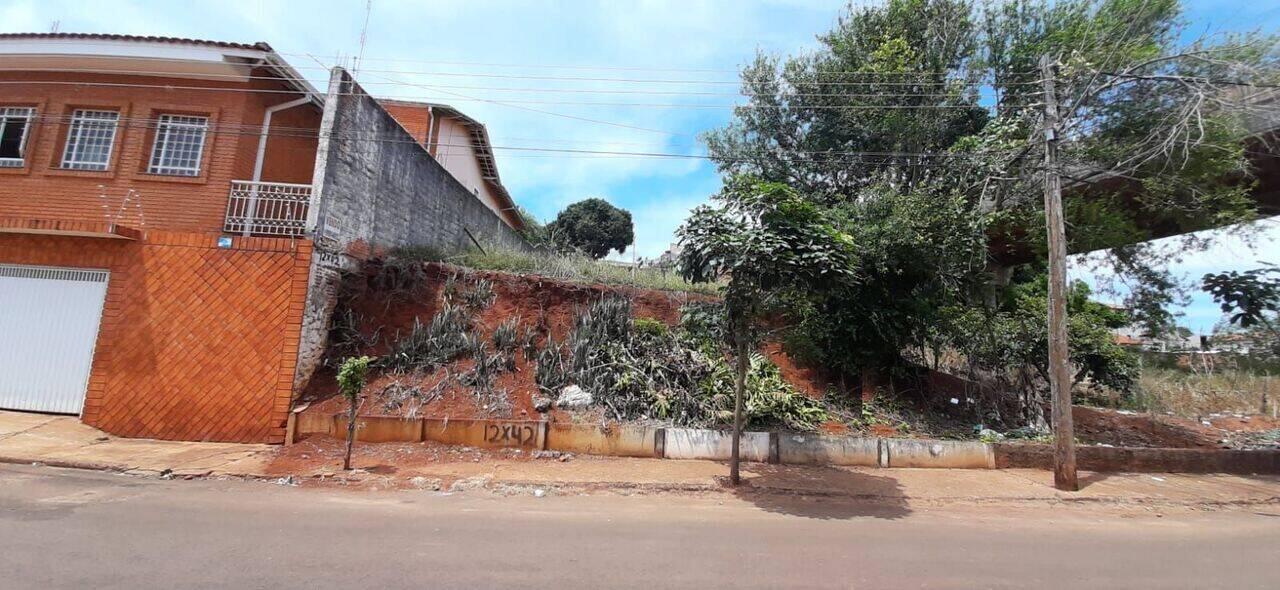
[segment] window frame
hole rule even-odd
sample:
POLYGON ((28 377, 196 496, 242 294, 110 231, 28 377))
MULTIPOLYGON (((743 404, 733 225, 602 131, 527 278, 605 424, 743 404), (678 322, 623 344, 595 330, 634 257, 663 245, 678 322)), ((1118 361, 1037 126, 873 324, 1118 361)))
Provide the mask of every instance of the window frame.
MULTIPOLYGON (((145 170, 147 174, 185 178, 199 178, 203 172, 203 161, 212 118, 202 114, 162 113, 157 117, 150 152, 145 170), (180 166, 165 162, 165 151, 176 149, 182 145, 173 141, 174 130, 194 131, 199 130, 200 140, 196 147, 193 156, 194 167, 180 166), (201 123, 191 122, 200 119, 201 123)), ((174 152, 170 151, 167 158, 172 163, 174 152)))
POLYGON ((121 112, 117 110, 88 108, 78 108, 72 111, 71 119, 63 145, 62 155, 58 169, 76 171, 99 172, 110 171, 115 149, 115 145, 118 134, 121 112), (104 123, 107 118, 94 118, 88 114, 109 114, 114 115, 109 128, 109 135, 103 162, 71 160, 73 146, 78 145, 83 141, 83 130, 91 125, 104 123), (78 125, 83 120, 84 126, 78 125))
POLYGON ((18 145, 19 157, 0 157, 0 168, 12 169, 25 167, 27 160, 26 150, 32 131, 37 109, 30 106, 0 105, 0 137, 4 136, 3 132, 11 120, 17 118, 26 119, 18 145), (14 112, 26 111, 25 115, 15 115, 14 112))

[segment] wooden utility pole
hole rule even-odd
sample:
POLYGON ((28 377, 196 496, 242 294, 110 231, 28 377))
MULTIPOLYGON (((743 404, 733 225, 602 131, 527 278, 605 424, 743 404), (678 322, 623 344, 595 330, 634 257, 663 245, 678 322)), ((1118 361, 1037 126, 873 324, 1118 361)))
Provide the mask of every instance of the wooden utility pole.
POLYGON ((1049 55, 1044 55, 1040 61, 1044 94, 1045 184, 1044 201, 1047 230, 1049 276, 1048 289, 1048 337, 1050 382, 1052 401, 1052 416, 1055 444, 1054 463, 1055 487, 1062 491, 1078 491, 1071 397, 1066 293, 1066 246, 1058 155, 1058 142, 1059 116, 1055 85, 1055 65, 1049 55))
POLYGON ((731 443, 730 472, 730 481, 733 486, 740 485, 740 442, 743 426, 743 398, 745 394, 745 384, 746 374, 749 369, 748 347, 746 343, 745 328, 740 327, 735 343, 736 361, 734 400, 733 429, 731 443))

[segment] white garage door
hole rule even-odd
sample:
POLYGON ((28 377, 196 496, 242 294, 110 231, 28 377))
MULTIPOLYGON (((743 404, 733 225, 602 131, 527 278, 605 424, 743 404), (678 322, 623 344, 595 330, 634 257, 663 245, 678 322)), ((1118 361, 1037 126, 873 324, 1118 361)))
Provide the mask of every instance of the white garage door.
POLYGON ((0 408, 57 413, 79 414, 83 406, 108 280, 107 271, 0 265, 0 408))

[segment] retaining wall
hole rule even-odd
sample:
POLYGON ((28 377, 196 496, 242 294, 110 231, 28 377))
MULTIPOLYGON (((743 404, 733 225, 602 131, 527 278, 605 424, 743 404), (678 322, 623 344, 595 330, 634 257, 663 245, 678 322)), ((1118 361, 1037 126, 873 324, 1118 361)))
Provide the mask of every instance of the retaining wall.
POLYGON ((546 449, 573 453, 612 456, 655 458, 662 458, 662 449, 659 435, 665 431, 660 428, 641 426, 619 425, 606 426, 553 423, 548 426, 546 449))
MULTIPOLYGON (((1225 473, 1238 474, 1280 474, 1280 451, 1258 450, 1253 451, 1237 450, 1103 447, 1081 446, 1076 449, 1077 465, 1080 470, 1103 472, 1225 473)), ((996 468, 1022 468, 1051 469, 1053 464, 1053 447, 1048 445, 1000 443, 994 446, 996 468)))
POLYGON ((779 442, 779 458, 781 463, 793 464, 864 466, 880 466, 881 439, 802 434, 781 434, 779 442))
MULTIPOLYGON (((728 460, 731 454, 732 437, 729 432, 712 430, 677 428, 667 428, 665 431, 664 458, 675 459, 697 459, 728 460)), ((743 432, 740 441, 740 456, 743 461, 764 462, 778 462, 771 459, 770 433, 758 432, 743 432)))
MULTIPOLYGON (((420 442, 424 440, 482 448, 516 447, 608 456, 679 459, 729 460, 732 436, 726 431, 629 425, 587 425, 525 420, 452 420, 385 417, 358 417, 357 440, 365 442, 420 442)), ((795 433, 743 432, 740 450, 743 461, 806 465, 831 465, 905 468, 949 468, 972 469, 1019 468, 1051 469, 1053 459, 1052 446, 1042 445, 933 440, 848 437, 795 433)), ((1081 446, 1076 451, 1081 470, 1105 472, 1155 472, 1280 474, 1280 451, 1245 451, 1093 447, 1081 446)), ((294 419, 294 437, 323 433, 345 440, 346 416, 301 412, 294 419)))

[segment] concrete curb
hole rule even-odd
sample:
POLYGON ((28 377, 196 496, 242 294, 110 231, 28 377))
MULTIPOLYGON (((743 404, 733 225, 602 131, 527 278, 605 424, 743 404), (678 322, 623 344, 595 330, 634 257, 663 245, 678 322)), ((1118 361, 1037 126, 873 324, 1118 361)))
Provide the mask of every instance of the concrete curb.
POLYGON ((80 461, 73 461, 53 459, 41 459, 21 458, 5 456, 0 456, 0 463, 6 464, 29 465, 37 464, 45 466, 98 471, 118 472, 122 473, 129 470, 128 469, 118 465, 80 461))

